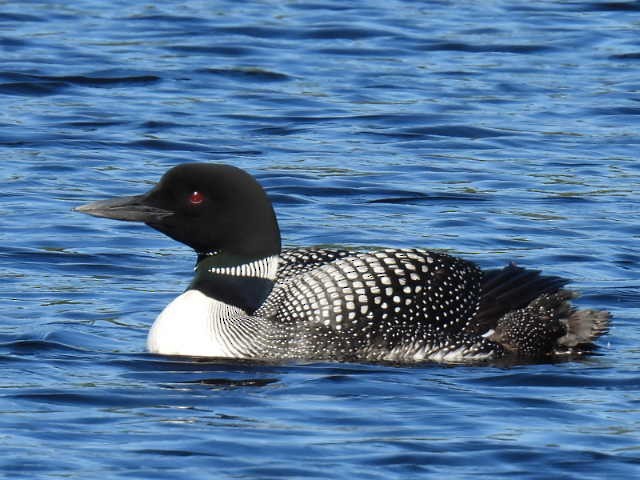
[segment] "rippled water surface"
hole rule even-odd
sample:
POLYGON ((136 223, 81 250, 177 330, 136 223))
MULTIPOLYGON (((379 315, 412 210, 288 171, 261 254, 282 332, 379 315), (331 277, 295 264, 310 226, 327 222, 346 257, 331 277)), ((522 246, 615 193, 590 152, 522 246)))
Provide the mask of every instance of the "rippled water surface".
POLYGON ((579 1, 308 1, 57 2, 0 1, 0 141, 2 192, 0 199, 0 386, 0 473, 7 478, 367 478, 636 478, 640 470, 640 162, 640 2, 579 1), (436 365, 283 364, 273 365, 163 358, 144 353, 146 331, 158 312, 189 283, 194 258, 190 250, 143 226, 92 218, 70 211, 76 205, 108 196, 142 193, 169 167, 185 161, 227 162, 245 168, 260 178, 275 202, 286 245, 410 246, 443 249, 494 268, 510 261, 573 279, 573 286, 583 292, 579 306, 610 309, 615 321, 595 356, 572 362, 516 366, 447 367, 436 365))

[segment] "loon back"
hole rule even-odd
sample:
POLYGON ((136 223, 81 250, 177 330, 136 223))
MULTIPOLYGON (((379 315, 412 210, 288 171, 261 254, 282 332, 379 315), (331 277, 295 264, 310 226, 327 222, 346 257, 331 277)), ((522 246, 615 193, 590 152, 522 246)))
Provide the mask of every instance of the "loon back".
POLYGON ((577 311, 569 303, 574 294, 561 288, 567 281, 514 266, 483 272, 471 262, 440 253, 419 249, 360 252, 336 249, 309 248, 281 250, 280 233, 271 202, 258 182, 246 172, 228 165, 184 164, 170 169, 147 194, 100 201, 78 207, 78 211, 101 217, 142 222, 193 248, 198 256, 194 278, 188 289, 165 308, 153 324, 148 337, 148 350, 159 354, 276 360, 299 359, 350 361, 417 361, 470 362, 508 357, 522 359, 585 351, 607 329, 609 314, 599 311, 577 311))

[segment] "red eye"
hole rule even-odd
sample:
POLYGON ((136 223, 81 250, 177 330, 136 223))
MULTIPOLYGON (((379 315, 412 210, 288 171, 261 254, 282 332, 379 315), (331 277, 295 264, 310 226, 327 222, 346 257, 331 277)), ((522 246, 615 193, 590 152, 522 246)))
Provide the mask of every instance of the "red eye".
POLYGON ((192 205, 199 205, 204 202, 204 198, 205 198, 203 194, 197 191, 194 191, 189 197, 189 203, 192 205))

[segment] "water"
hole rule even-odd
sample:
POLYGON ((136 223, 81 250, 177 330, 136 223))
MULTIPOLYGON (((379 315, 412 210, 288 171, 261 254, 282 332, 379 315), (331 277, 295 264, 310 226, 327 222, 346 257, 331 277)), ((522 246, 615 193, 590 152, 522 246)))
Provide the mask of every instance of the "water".
POLYGON ((640 2, 571 1, 303 2, 136 2, 87 0, 69 3, 12 0, 0 2, 0 147, 3 194, 0 198, 0 356, 3 366, 0 394, 0 470, 5 478, 369 478, 636 478, 640 470, 640 296, 639 292, 640 108, 640 2), (492 268, 510 261, 574 279, 581 307, 609 309, 615 317, 611 332, 600 340, 598 355, 573 362, 516 366, 450 367, 430 364, 411 366, 306 363, 275 365, 162 358, 144 354, 145 333, 157 313, 188 284, 194 258, 188 249, 143 226, 91 218, 71 211, 74 206, 103 197, 141 193, 169 167, 184 161, 228 162, 249 170, 267 186, 276 206, 286 246, 328 245, 442 248, 492 268))

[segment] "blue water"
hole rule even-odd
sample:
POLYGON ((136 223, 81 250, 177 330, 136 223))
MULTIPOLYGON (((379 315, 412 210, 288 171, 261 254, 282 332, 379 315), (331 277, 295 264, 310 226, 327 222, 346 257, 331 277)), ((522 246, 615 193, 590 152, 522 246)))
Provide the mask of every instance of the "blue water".
POLYGON ((566 479, 637 478, 640 472, 640 36, 640 2, 585 1, 225 1, 140 2, 85 0, 71 3, 9 0, 0 3, 0 146, 2 193, 0 200, 0 475, 6 478, 176 478, 309 479, 481 478, 566 479), (91 218, 71 211, 74 206, 103 197, 142 193, 169 167, 185 161, 226 162, 247 169, 258 177, 274 199, 286 246, 325 245, 419 247, 447 250, 493 268, 511 261, 573 279, 581 307, 610 309, 614 317, 610 333, 598 341, 598 354, 579 361, 516 366, 451 367, 436 365, 293 364, 273 365, 163 358, 144 353, 146 331, 158 312, 189 283, 194 258, 190 250, 143 226, 91 218))

